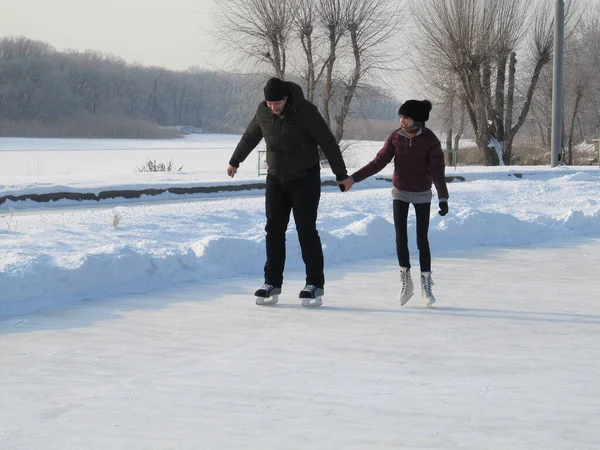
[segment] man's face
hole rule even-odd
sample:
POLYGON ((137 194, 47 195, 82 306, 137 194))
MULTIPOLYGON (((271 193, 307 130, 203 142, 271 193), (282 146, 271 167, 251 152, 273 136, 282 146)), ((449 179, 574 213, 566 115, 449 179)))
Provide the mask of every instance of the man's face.
POLYGON ((283 110, 285 106, 287 101, 287 97, 286 97, 282 100, 273 102, 267 101, 266 103, 268 108, 275 114, 280 114, 283 110))

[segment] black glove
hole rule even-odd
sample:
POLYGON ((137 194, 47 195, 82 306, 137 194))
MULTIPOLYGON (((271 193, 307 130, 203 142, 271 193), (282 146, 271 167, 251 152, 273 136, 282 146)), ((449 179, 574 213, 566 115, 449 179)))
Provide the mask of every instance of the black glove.
POLYGON ((447 201, 441 201, 439 202, 439 206, 440 210, 438 212, 439 215, 444 216, 448 213, 449 210, 447 201))
POLYGON ((341 184, 338 185, 338 186, 340 190, 340 191, 344 192, 345 190, 345 185, 341 184))

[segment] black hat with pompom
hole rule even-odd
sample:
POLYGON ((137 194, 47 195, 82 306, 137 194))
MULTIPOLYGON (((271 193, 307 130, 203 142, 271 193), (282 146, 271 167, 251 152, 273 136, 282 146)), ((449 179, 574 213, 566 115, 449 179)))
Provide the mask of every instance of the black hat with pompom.
POLYGON ((432 105, 430 101, 426 100, 421 101, 417 100, 408 100, 402 104, 398 111, 398 115, 406 116, 412 118, 415 122, 419 122, 424 124, 429 118, 429 114, 432 108, 432 105))

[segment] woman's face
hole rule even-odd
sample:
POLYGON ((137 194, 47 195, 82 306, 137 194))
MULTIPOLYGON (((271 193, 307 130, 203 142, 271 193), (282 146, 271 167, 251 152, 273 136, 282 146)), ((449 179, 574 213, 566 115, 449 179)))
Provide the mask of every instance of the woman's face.
POLYGON ((409 128, 414 124, 414 120, 408 116, 400 115, 399 118, 400 122, 400 126, 404 129, 409 128))

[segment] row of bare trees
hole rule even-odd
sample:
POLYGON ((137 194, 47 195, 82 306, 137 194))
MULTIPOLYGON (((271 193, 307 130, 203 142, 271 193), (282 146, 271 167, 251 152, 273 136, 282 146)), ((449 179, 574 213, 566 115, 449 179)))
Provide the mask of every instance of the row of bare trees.
POLYGON ((187 125, 202 128, 238 128, 250 111, 229 110, 221 106, 230 98, 251 96, 244 87, 243 77, 192 69, 179 72, 157 67, 145 67, 135 64, 129 64, 115 56, 92 51, 82 52, 59 52, 46 43, 19 37, 0 39, 0 119, 41 123, 51 123, 57 119, 84 113, 91 115, 106 114, 142 119, 162 125, 187 125))
MULTIPOLYGON (((338 139, 342 137, 347 112, 361 82, 397 66, 395 55, 401 56, 399 42, 410 42, 411 57, 419 74, 417 82, 429 92, 444 111, 447 147, 457 149, 460 136, 469 128, 487 165, 512 164, 515 137, 524 126, 538 119, 545 134, 540 140, 544 146, 551 122, 539 118, 549 112, 551 64, 553 56, 554 4, 553 0, 424 0, 411 4, 415 7, 410 11, 395 0, 217 0, 221 12, 223 39, 227 47, 264 70, 265 66, 277 77, 301 77, 308 99, 313 101, 316 92, 322 90, 320 106, 324 117, 338 139), (401 41, 391 41, 406 23, 410 19, 411 26, 401 41), (343 91, 334 96, 334 86, 340 86, 343 91)), ((600 11, 571 0, 566 2, 565 112, 565 135, 570 154, 576 128, 587 124, 586 131, 580 133, 581 140, 598 128, 599 50, 598 40, 600 11)))
POLYGON ((401 7, 397 1, 389 0, 217 0, 221 15, 221 39, 227 49, 235 50, 250 67, 259 71, 267 69, 281 79, 296 77, 302 79, 307 99, 320 105, 325 120, 339 141, 343 137, 345 123, 358 90, 374 78, 379 70, 390 66, 395 54, 389 44, 390 40, 401 28, 401 7))
MULTIPOLYGON (((455 138, 464 130, 466 113, 478 147, 488 165, 509 164, 513 162, 513 146, 516 135, 524 125, 536 123, 541 133, 538 138, 541 145, 549 149, 551 128, 552 72, 554 17, 554 2, 545 0, 423 0, 415 17, 420 33, 417 43, 422 61, 422 75, 435 88, 440 102, 444 107, 449 141, 453 127, 457 131, 455 138)), ((580 123, 579 141, 596 136, 600 125, 600 105, 596 94, 600 87, 599 8, 584 8, 583 4, 567 1, 565 12, 565 121, 563 125, 568 164, 572 161, 572 150, 575 138, 575 126, 580 123)))
MULTIPOLYGON (((575 145, 592 139, 600 137, 600 3, 584 10, 577 25, 572 31, 565 43, 563 123, 563 135, 564 161, 568 164, 573 163, 573 150, 575 145)), ((551 130, 552 72, 549 66, 542 71, 539 89, 535 93, 532 105, 532 116, 530 122, 532 128, 536 129, 538 138, 544 147, 549 147, 551 140, 551 130)))
MULTIPOLYGON (((246 75, 192 69, 176 71, 127 63, 117 57, 96 52, 58 52, 46 43, 20 38, 0 39, 0 135, 3 119, 49 123, 58 118, 81 113, 126 116, 163 125, 188 125, 214 131, 241 131, 261 98, 262 84, 269 75, 264 72, 303 83, 307 98, 320 106, 326 120, 339 141, 350 117, 393 120, 399 102, 379 94, 372 87, 386 71, 398 68, 398 59, 409 60, 401 51, 408 48, 420 74, 407 81, 420 84, 444 111, 447 147, 456 149, 464 131, 472 132, 487 165, 514 163, 513 147, 518 131, 537 132, 537 141, 548 147, 551 124, 551 66, 553 47, 553 0, 421 0, 411 15, 394 0, 219 0, 223 43, 244 57, 246 75), (410 34, 397 35, 410 19, 410 34)), ((566 9, 564 132, 568 163, 575 143, 596 136, 600 123, 600 9, 570 0, 566 9)))
MULTIPOLYGON (((0 39, 0 135, 8 133, 2 126, 3 121, 17 121, 26 123, 49 124, 68 117, 85 115, 89 117, 104 115, 136 119, 132 126, 142 120, 164 126, 190 126, 218 132, 241 132, 261 99, 263 77, 216 72, 193 68, 183 71, 173 71, 158 67, 146 67, 136 64, 130 64, 115 56, 96 52, 59 52, 46 43, 21 37, 0 39)), ((389 116, 390 106, 397 103, 391 99, 373 94, 357 100, 355 110, 373 119, 389 116)))

